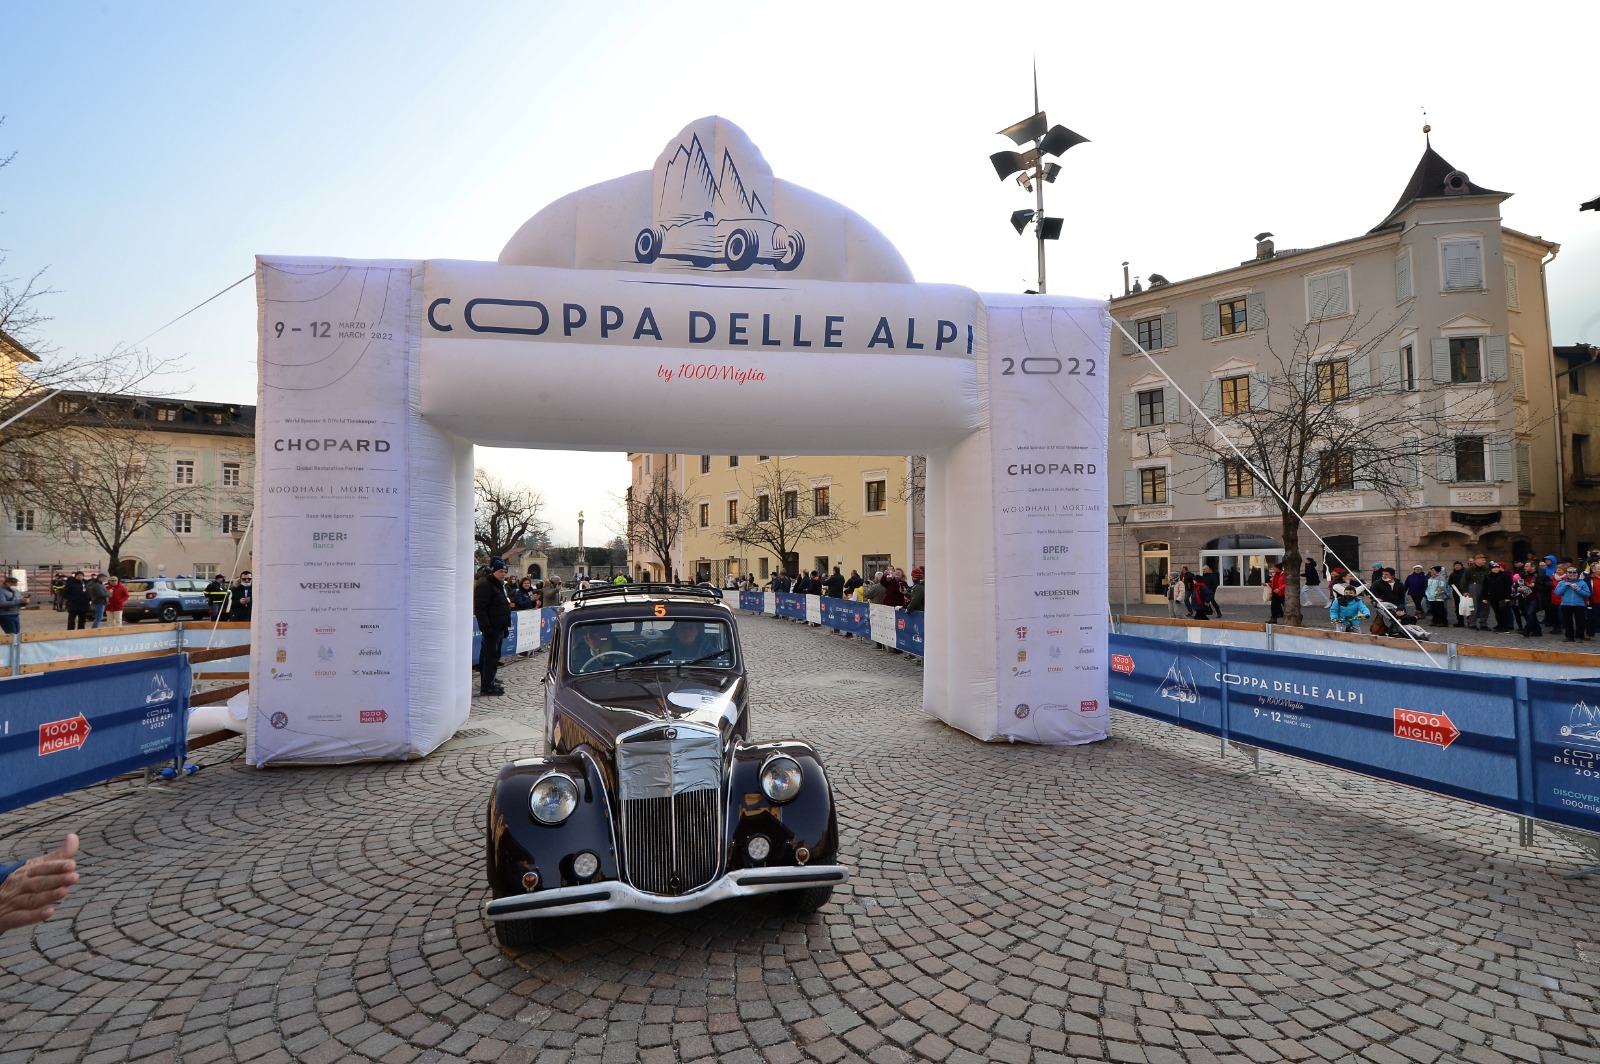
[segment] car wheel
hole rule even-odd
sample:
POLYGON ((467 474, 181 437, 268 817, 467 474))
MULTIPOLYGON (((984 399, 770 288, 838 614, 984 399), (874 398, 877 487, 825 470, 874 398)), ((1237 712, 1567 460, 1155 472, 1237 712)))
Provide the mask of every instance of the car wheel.
POLYGON ((172 623, 176 621, 178 616, 178 611, 176 606, 171 604, 162 607, 159 616, 160 620, 165 623, 172 623))
POLYGON ((799 265, 804 255, 805 243, 803 235, 798 233, 788 233, 782 244, 783 255, 773 265, 776 270, 785 272, 793 270, 799 265))
POLYGON ((647 228, 640 231, 636 237, 634 250, 637 261, 646 264, 652 263, 659 255, 662 244, 663 235, 660 229, 647 228))
POLYGON ((833 886, 829 885, 810 888, 786 893, 786 902, 793 911, 801 913, 814 913, 830 901, 833 893, 833 886))
POLYGON ((524 948, 534 945, 536 941, 536 921, 528 920, 519 921, 498 921, 494 923, 496 937, 502 946, 510 948, 524 948))
POLYGON ((736 229, 729 233, 725 241, 724 256, 729 269, 735 271, 744 271, 754 262, 759 250, 759 242, 754 233, 746 229, 736 229))

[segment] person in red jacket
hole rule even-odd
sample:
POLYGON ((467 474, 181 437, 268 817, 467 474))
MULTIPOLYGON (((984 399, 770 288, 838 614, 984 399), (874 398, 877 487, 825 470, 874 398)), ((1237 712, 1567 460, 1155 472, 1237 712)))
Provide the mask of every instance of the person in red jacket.
POLYGON ((1286 577, 1283 565, 1279 563, 1273 563, 1269 582, 1270 598, 1270 612, 1269 623, 1277 623, 1283 619, 1285 611, 1286 577))
POLYGON ((107 576, 106 586, 108 597, 106 605, 106 616, 109 626, 121 627, 123 619, 123 610, 129 595, 126 585, 115 575, 107 576))

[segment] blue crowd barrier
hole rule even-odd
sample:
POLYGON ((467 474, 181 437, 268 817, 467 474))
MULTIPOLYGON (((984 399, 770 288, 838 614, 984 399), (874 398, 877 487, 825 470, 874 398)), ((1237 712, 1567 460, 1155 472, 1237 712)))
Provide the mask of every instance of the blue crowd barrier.
POLYGON ((0 716, 0 813, 167 761, 181 764, 187 753, 186 736, 193 675, 186 655, 174 655, 33 674, 4 680, 0 716))
POLYGON ((924 615, 920 612, 910 613, 898 608, 892 610, 893 622, 892 633, 886 622, 875 638, 872 619, 874 610, 881 611, 886 618, 890 613, 889 608, 849 599, 841 599, 790 593, 742 592, 738 595, 737 608, 744 612, 767 613, 770 598, 772 615, 802 621, 811 619, 807 611, 815 611, 817 621, 824 626, 864 639, 873 639, 882 644, 919 657, 925 656, 924 615))
POLYGON ((1496 676, 1112 634, 1110 638, 1111 705, 1196 731, 1584 831, 1600 833, 1600 699, 1593 683, 1496 676))

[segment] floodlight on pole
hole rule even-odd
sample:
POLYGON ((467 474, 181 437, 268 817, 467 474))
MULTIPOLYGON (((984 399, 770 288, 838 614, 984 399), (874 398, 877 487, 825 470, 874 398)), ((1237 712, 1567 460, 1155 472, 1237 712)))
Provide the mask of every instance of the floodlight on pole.
POLYGON ((1038 248, 1038 293, 1046 292, 1045 241, 1060 239, 1064 219, 1047 217, 1044 213, 1043 184, 1055 181, 1061 170, 1059 163, 1045 160, 1045 156, 1058 156, 1075 145, 1088 142, 1086 138, 1061 125, 1050 126, 1044 111, 1038 105, 1037 70, 1035 63, 1034 76, 1034 114, 997 132, 1019 146, 1032 142, 1032 147, 1024 151, 1002 151, 991 154, 990 160, 1000 180, 1004 181, 1015 175, 1018 184, 1035 195, 1036 207, 1031 211, 1014 211, 1011 216, 1012 224, 1020 236, 1030 222, 1034 225, 1038 248))

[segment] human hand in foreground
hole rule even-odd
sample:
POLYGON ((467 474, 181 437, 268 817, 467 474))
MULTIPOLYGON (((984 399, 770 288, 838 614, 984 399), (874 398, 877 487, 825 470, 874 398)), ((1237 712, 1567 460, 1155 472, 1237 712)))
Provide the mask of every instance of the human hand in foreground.
POLYGON ((37 923, 49 918, 54 912, 56 904, 65 899, 70 889, 79 880, 75 859, 80 840, 76 834, 68 834, 62 846, 50 853, 29 860, 0 882, 0 932, 37 923))

